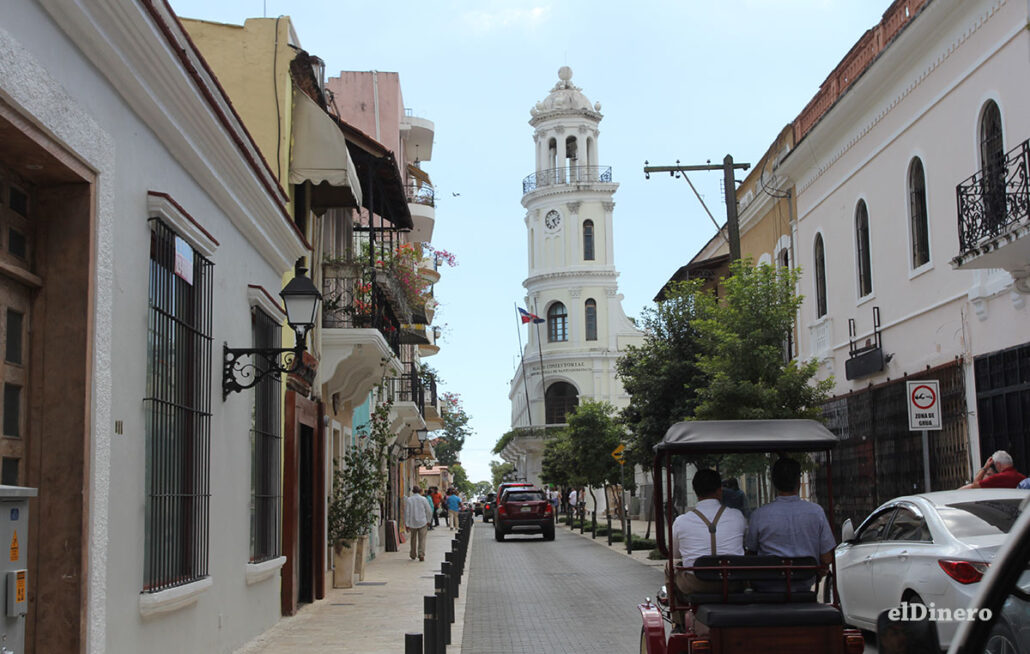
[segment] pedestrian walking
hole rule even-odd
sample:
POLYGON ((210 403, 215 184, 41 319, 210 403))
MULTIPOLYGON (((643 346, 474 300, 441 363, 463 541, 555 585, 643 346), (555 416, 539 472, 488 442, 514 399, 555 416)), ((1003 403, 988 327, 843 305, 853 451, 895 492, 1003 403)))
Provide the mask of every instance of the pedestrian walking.
POLYGON ((410 549, 409 556, 411 560, 416 560, 416 555, 419 561, 425 561, 425 548, 428 525, 431 518, 432 509, 430 505, 422 495, 422 489, 417 486, 413 486, 411 495, 405 499, 405 523, 410 535, 410 549))
POLYGON ((434 529, 433 520, 436 516, 436 512, 434 504, 432 499, 427 491, 424 497, 425 501, 428 503, 431 517, 427 525, 429 531, 434 529))
POLYGON ((439 491, 438 487, 431 487, 430 490, 434 507, 433 516, 433 523, 434 527, 439 526, 439 515, 443 501, 443 496, 439 491))
POLYGON ((461 500, 457 492, 454 488, 449 488, 447 496, 445 500, 446 507, 448 511, 447 519, 449 528, 455 531, 458 527, 458 518, 461 505, 461 500))

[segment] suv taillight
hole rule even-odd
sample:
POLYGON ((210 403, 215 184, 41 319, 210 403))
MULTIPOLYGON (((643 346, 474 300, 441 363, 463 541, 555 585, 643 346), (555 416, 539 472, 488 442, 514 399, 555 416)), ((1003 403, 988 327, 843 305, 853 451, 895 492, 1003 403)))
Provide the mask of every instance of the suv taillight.
POLYGON ((545 506, 545 512, 544 510, 545 515, 549 515, 553 513, 553 509, 552 505, 548 502, 545 506))
POLYGON ((498 513, 502 515, 504 515, 507 513, 506 509, 504 505, 499 505, 497 508, 498 513))

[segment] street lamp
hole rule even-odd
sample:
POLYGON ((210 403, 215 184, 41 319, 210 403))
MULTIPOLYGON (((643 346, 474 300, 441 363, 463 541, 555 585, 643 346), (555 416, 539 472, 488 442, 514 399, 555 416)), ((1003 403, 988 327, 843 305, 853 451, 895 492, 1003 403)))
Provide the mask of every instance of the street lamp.
POLYGON ((286 312, 287 322, 296 335, 294 348, 231 348, 223 343, 223 401, 229 394, 254 387, 268 374, 293 373, 299 369, 306 346, 306 335, 314 326, 321 295, 307 274, 301 258, 297 261, 294 277, 280 293, 286 312), (251 361, 245 361, 243 357, 251 357, 251 361))
POLYGON ((426 444, 428 441, 428 429, 416 429, 416 435, 419 442, 419 447, 415 448, 405 447, 405 456, 398 459, 401 461, 418 457, 424 457, 425 460, 429 460, 428 455, 429 454, 425 449, 426 444))

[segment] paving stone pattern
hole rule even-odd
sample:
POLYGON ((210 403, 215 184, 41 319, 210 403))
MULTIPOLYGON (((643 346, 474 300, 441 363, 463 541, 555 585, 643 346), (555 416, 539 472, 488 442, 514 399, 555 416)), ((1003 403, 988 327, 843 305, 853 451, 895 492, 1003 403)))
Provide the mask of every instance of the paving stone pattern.
POLYGON ((555 542, 544 542, 539 535, 508 536, 505 542, 495 542, 491 525, 476 522, 475 546, 470 551, 462 652, 468 654, 500 654, 539 653, 560 654, 638 651, 641 621, 637 606, 647 595, 653 598, 662 582, 661 570, 609 549, 602 540, 592 541, 561 528, 557 529, 555 542))

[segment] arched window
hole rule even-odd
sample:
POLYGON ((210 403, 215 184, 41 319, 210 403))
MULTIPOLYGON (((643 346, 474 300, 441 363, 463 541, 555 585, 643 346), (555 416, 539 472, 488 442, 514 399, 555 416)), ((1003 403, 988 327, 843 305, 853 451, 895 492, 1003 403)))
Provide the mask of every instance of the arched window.
POLYGON ((789 256, 789 252, 787 248, 782 248, 777 258, 777 263, 779 267, 786 268, 790 268, 789 256))
POLYGON ((567 414, 578 405, 578 394, 576 388, 567 382, 557 382, 550 385, 545 392, 545 418, 546 424, 561 424, 567 422, 567 414))
POLYGON ((924 168, 919 157, 914 157, 910 165, 908 179, 911 243, 911 264, 913 269, 918 268, 929 261, 928 223, 926 191, 924 168))
POLYGON ((559 302, 555 302, 548 310, 547 316, 548 334, 548 341, 552 342, 567 341, 567 311, 565 306, 559 302))
POLYGON ((597 341, 597 311, 595 299, 588 299, 585 303, 585 336, 587 341, 597 341))
POLYGON ((583 222, 583 256, 584 260, 595 260, 594 247, 594 225, 591 219, 583 222))
POLYGON ((860 200, 856 209, 855 226, 856 238, 857 271, 859 287, 859 296, 864 297, 872 293, 870 245, 868 210, 864 201, 860 200))
POLYGON ((988 226, 996 226, 1004 223, 1006 211, 1005 188, 1005 159, 1001 115, 997 104, 993 100, 986 103, 982 112, 979 132, 983 195, 985 203, 985 219, 988 226))
POLYGON ((820 233, 816 237, 814 248, 815 270, 816 301, 817 307, 817 319, 827 314, 827 295, 825 265, 825 255, 823 239, 820 233))

